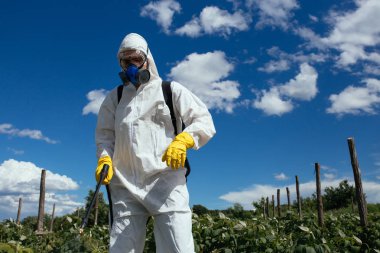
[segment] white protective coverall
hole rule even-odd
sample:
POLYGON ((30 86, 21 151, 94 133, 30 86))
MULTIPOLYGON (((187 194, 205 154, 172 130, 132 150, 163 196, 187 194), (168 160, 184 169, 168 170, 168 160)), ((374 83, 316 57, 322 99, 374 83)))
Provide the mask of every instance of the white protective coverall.
MULTIPOLYGON (((110 234, 110 253, 143 252, 146 232, 146 223, 149 216, 154 216, 154 232, 156 244, 156 252, 163 253, 179 252, 184 253, 194 253, 191 213, 185 175, 186 170, 182 168, 174 170, 166 165, 161 159, 168 146, 175 137, 169 109, 165 103, 161 85, 162 81, 158 74, 150 49, 147 58, 149 62, 149 69, 151 77, 149 82, 141 85, 137 90, 131 83, 124 87, 121 100, 118 105, 116 88, 109 92, 102 104, 99 112, 96 133, 97 157, 110 156, 113 162, 114 175, 110 183, 114 222, 110 234)), ((191 92, 179 83, 171 82, 173 105, 177 120, 177 128, 181 130, 182 120, 186 127, 183 131, 189 133, 193 138, 195 143, 193 148, 198 149, 209 141, 215 133, 215 128, 211 116, 204 103, 191 92)), ((137 34, 128 34, 121 43, 119 53, 126 49, 138 49, 146 53, 148 45, 144 38, 137 34)))

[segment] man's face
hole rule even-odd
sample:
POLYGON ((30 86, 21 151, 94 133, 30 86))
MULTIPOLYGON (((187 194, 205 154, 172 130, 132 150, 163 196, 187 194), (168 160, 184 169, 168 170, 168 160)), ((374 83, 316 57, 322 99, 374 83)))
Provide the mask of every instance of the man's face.
POLYGON ((143 69, 146 68, 147 64, 146 57, 144 53, 139 50, 127 50, 123 52, 122 51, 120 58, 120 65, 124 71, 128 66, 132 64, 138 67, 142 66, 143 69))

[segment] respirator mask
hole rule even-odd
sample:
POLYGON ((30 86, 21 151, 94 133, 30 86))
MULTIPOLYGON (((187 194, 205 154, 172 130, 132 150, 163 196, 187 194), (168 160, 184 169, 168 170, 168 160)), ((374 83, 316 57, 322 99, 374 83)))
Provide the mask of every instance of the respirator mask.
POLYGON ((148 47, 146 54, 145 54, 139 50, 127 50, 121 53, 120 60, 120 66, 122 67, 123 71, 119 73, 120 78, 122 79, 123 83, 131 82, 134 86, 147 83, 150 79, 150 73, 148 69, 142 69, 147 60, 148 51, 148 47))

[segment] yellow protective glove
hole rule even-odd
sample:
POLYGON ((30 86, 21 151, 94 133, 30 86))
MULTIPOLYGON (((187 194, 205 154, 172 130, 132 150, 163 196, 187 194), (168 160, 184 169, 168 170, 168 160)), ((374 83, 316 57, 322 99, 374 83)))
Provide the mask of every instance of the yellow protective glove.
POLYGON ((185 132, 181 132, 183 133, 178 134, 169 146, 165 152, 162 158, 163 163, 164 162, 166 161, 166 164, 174 169, 178 169, 180 167, 184 167, 186 158, 186 152, 188 148, 192 148, 194 145, 194 141, 192 137, 189 133, 185 132))
POLYGON ((113 176, 113 172, 112 161, 110 157, 109 156, 106 156, 99 158, 98 163, 96 170, 95 177, 96 175, 96 181, 99 182, 101 175, 102 170, 104 165, 107 164, 109 167, 108 172, 102 183, 106 185, 109 184, 113 176))

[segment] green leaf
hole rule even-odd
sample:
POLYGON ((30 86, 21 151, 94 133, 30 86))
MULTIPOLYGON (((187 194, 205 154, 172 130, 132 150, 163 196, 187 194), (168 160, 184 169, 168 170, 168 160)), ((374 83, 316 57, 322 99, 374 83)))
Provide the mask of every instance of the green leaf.
POLYGON ((219 211, 218 215, 220 219, 226 219, 227 218, 224 213, 220 212, 219 211))
POLYGON ((362 242, 359 238, 354 235, 353 234, 353 239, 358 243, 359 243, 361 246, 362 242))
POLYGON ((346 236, 343 231, 342 231, 339 229, 338 228, 338 233, 340 237, 345 238, 346 236))
POLYGON ((313 247, 307 246, 305 252, 306 253, 316 253, 316 252, 313 247))
POLYGON ((298 226, 302 231, 307 232, 308 232, 309 234, 310 230, 308 227, 302 226, 298 226))

